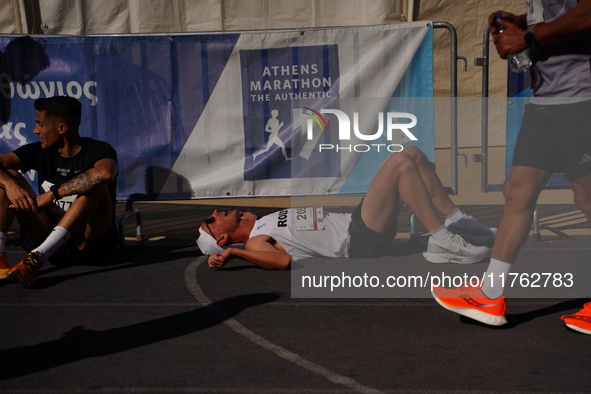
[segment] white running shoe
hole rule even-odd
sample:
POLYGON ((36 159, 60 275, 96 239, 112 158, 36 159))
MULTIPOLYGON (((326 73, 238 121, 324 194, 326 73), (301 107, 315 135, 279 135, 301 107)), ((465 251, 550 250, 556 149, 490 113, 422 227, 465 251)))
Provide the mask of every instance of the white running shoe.
POLYGON ((485 246, 476 246, 469 243, 460 236, 456 234, 450 233, 448 238, 443 241, 437 241, 431 236, 429 239, 427 251, 423 255, 426 260, 432 263, 446 263, 469 264, 476 263, 488 257, 490 253, 490 249, 485 246))

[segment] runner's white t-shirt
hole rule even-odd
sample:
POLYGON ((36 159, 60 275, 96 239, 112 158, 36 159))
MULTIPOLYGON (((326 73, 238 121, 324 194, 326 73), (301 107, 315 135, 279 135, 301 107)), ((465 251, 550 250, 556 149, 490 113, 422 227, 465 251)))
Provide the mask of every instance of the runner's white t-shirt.
POLYGON ((293 261, 314 257, 348 257, 349 235, 348 230, 352 215, 344 213, 323 213, 322 218, 323 228, 315 230, 296 230, 295 214, 297 208, 289 208, 265 216, 257 220, 250 234, 251 238, 258 235, 268 235, 277 241, 291 256, 293 261))

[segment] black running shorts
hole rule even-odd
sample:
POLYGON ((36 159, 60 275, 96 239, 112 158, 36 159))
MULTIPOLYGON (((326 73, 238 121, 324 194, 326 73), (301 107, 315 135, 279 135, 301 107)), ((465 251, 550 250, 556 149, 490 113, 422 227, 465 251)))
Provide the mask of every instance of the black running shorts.
POLYGON ((564 172, 568 180, 572 181, 591 173, 591 100, 579 103, 555 105, 548 105, 526 104, 521 127, 516 143, 512 165, 531 167, 553 172, 564 172))
POLYGON ((352 220, 349 226, 350 241, 349 250, 349 258, 360 258, 364 257, 368 258, 392 255, 394 251, 395 244, 393 242, 396 232, 395 228, 386 233, 379 233, 367 227, 361 216, 361 208, 363 203, 363 199, 356 209, 352 216, 352 220))

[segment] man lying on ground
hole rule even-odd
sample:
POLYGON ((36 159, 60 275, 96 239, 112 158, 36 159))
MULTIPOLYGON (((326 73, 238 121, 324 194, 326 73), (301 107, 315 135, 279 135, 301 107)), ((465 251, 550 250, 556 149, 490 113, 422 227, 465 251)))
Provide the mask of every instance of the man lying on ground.
POLYGON ((321 223, 322 230, 303 231, 297 229, 297 208, 286 209, 260 218, 249 212, 241 212, 236 209, 225 212, 214 210, 211 216, 199 228, 198 246, 204 254, 209 255, 208 265, 213 268, 223 267, 233 256, 244 259, 265 269, 288 269, 292 261, 313 257, 346 257, 350 258, 386 256, 392 253, 392 242, 396 233, 397 219, 404 203, 431 234, 424 258, 433 263, 449 263, 470 264, 480 261, 489 255, 489 247, 469 244, 464 238, 448 230, 447 226, 462 219, 470 221, 478 232, 493 236, 489 229, 476 223, 473 218, 461 212, 450 199, 426 157, 418 148, 409 145, 404 151, 391 154, 383 164, 370 185, 364 198, 353 214, 341 213, 323 213, 321 223), (446 216, 445 223, 441 221, 439 214, 446 216), (241 243, 244 247, 233 247, 241 243))

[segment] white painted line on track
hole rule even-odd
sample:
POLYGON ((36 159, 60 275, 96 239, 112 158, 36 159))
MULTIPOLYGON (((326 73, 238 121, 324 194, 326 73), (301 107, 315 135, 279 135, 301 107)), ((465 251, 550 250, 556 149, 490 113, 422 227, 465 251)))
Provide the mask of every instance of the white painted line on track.
POLYGON ((305 359, 299 355, 273 343, 250 330, 215 305, 203 292, 197 281, 197 269, 202 263, 206 261, 206 257, 199 257, 187 266, 184 277, 187 288, 199 303, 206 307, 224 324, 253 343, 283 359, 292 363, 311 372, 327 379, 332 382, 349 388, 362 393, 379 393, 380 391, 363 385, 351 378, 341 375, 322 366, 305 359))

